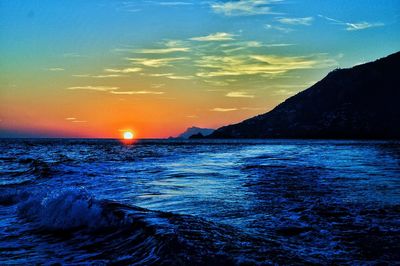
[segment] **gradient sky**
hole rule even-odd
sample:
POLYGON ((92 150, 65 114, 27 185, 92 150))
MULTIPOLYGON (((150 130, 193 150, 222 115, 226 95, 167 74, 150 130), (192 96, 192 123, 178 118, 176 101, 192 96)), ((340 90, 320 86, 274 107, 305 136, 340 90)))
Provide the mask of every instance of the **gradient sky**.
POLYGON ((294 0, 189 1, 111 0, 60 1, 38 0, 0 0, 0 136, 85 137, 105 137, 118 138, 123 130, 131 129, 141 138, 167 137, 176 135, 192 125, 213 128, 236 122, 271 109, 288 97, 308 87, 325 76, 331 69, 348 67, 379 58, 400 50, 400 0, 332 0, 328 1, 294 0))

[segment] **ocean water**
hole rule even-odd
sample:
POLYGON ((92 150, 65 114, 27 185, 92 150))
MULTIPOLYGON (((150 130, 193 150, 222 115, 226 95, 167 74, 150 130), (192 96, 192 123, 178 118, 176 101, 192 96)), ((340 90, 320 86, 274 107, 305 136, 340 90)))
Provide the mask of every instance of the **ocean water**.
POLYGON ((400 142, 390 141, 262 140, 199 140, 187 141, 165 140, 142 140, 128 146, 116 140, 92 140, 2 139, 0 145, 0 265, 22 265, 59 263, 65 265, 93 264, 100 265, 186 265, 355 264, 400 263, 400 142))

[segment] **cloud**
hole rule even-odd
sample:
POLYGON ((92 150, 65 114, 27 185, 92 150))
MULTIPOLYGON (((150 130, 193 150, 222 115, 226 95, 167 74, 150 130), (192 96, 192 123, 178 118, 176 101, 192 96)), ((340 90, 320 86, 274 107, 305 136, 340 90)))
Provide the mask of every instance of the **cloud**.
POLYGON ((138 12, 143 10, 141 9, 125 9, 125 11, 133 13, 138 12))
POLYGON ((132 95, 149 94, 153 94, 158 95, 166 93, 162 91, 148 91, 144 90, 142 91, 112 91, 109 93, 120 95, 132 95))
POLYGON ((366 29, 375 27, 379 27, 384 26, 384 23, 372 23, 364 22, 360 22, 358 23, 346 23, 347 27, 346 30, 349 31, 354 31, 366 29))
POLYGON ((151 84, 151 88, 160 88, 165 86, 165 84, 160 83, 158 84, 151 84))
POLYGON ((210 84, 214 86, 228 86, 229 84, 229 83, 225 81, 213 80, 208 80, 204 79, 203 82, 210 84))
POLYGON ((150 74, 146 74, 147 76, 154 77, 167 77, 175 74, 171 73, 152 73, 150 74))
POLYGON ((222 32, 219 32, 205 36, 197 37, 190 38, 190 40, 197 41, 227 41, 234 40, 235 35, 228 33, 222 32))
POLYGON ((65 120, 75 123, 85 123, 88 121, 84 120, 78 120, 77 118, 73 117, 69 117, 65 118, 65 120))
POLYGON ((261 47, 264 45, 260 42, 256 41, 247 41, 243 42, 227 43, 221 44, 221 47, 233 47, 237 46, 246 47, 261 47))
POLYGON ((123 74, 130 73, 134 73, 142 71, 144 69, 140 68, 136 67, 137 68, 132 68, 116 69, 110 68, 104 69, 105 72, 116 73, 125 73, 123 74))
POLYGON ((226 94, 226 97, 241 98, 253 98, 256 96, 248 94, 247 92, 235 91, 234 92, 230 92, 226 94))
MULTIPOLYGON (((134 91, 119 91, 120 87, 114 87, 94 86, 82 86, 80 87, 70 87, 66 89, 71 90, 87 90, 96 91, 107 92, 112 94, 121 95, 136 95, 153 94, 160 95, 166 93, 162 91, 150 91, 146 90, 134 91)), ((77 119, 72 117, 70 118, 65 118, 68 120, 73 120, 77 119)))
POLYGON ((211 8, 215 13, 220 14, 227 16, 246 16, 266 14, 273 14, 272 10, 270 5, 274 3, 281 2, 281 0, 241 0, 237 1, 230 1, 223 3, 211 3, 211 8))
POLYGON ((362 30, 370 28, 385 26, 385 24, 380 22, 375 23, 365 22, 358 22, 356 23, 346 22, 331 18, 326 16, 320 15, 318 15, 318 16, 327 20, 337 25, 342 25, 346 26, 345 29, 347 31, 355 31, 362 30))
POLYGON ((52 71, 64 71, 65 69, 64 68, 54 67, 52 68, 48 68, 45 70, 52 71))
POLYGON ((128 60, 134 63, 145 66, 157 68, 167 66, 171 66, 170 63, 183 60, 187 60, 189 58, 185 57, 179 57, 175 58, 160 58, 156 59, 144 58, 125 58, 128 60))
POLYGON ((115 74, 111 74, 99 75, 83 74, 76 74, 71 76, 74 76, 72 77, 88 78, 109 78, 122 77, 125 75, 115 74))
POLYGON ((293 31, 293 29, 279 26, 277 26, 269 24, 265 24, 264 27, 265 29, 270 30, 275 30, 280 31, 284 33, 289 33, 293 31))
POLYGON ((186 76, 172 75, 168 75, 170 76, 166 76, 167 78, 175 80, 189 80, 194 78, 195 77, 190 75, 186 76))
POLYGON ((217 108, 210 109, 210 111, 217 112, 227 112, 239 110, 236 108, 223 108, 215 107, 217 108))
POLYGON ((180 52, 189 52, 190 48, 185 46, 186 42, 179 40, 167 40, 161 43, 161 45, 165 47, 159 48, 147 48, 143 49, 123 48, 117 48, 113 49, 113 51, 118 52, 126 52, 140 54, 166 54, 180 52))
POLYGON ((284 43, 270 43, 272 44, 267 44, 264 46, 269 47, 286 47, 295 45, 296 44, 284 43))
POLYGON ((187 76, 174 74, 175 73, 152 73, 150 74, 146 74, 147 76, 154 77, 163 77, 175 80, 189 80, 194 78, 194 76, 188 75, 187 76))
POLYGON ((244 50, 250 48, 259 48, 264 46, 261 42, 255 41, 249 41, 245 42, 227 43, 221 44, 222 49, 223 48, 230 48, 228 49, 224 49, 223 52, 226 53, 230 53, 239 51, 244 50))
POLYGON ((142 49, 134 50, 135 53, 144 54, 165 54, 177 52, 186 52, 190 51, 190 48, 184 47, 171 47, 169 48, 165 48, 147 49, 142 49))
POLYGON ((284 17, 280 18, 277 18, 277 21, 283 24, 292 25, 300 25, 309 26, 312 24, 313 18, 313 17, 294 18, 289 18, 284 17))
POLYGON ((115 87, 97 86, 78 86, 74 87, 69 87, 66 89, 71 90, 83 90, 100 91, 105 92, 114 91, 119 89, 119 87, 115 87))
POLYGON ((274 95, 290 96, 291 96, 297 93, 296 91, 293 91, 285 89, 282 89, 274 91, 274 95))
POLYGON ((110 68, 104 69, 104 72, 112 73, 114 74, 101 74, 97 75, 87 74, 78 74, 72 75, 73 77, 88 78, 110 78, 125 77, 127 76, 123 74, 134 73, 139 72, 143 70, 144 69, 140 68, 136 67, 137 68, 128 68, 118 69, 110 68))
POLYGON ((244 50, 251 48, 255 48, 268 47, 268 48, 275 47, 283 47, 292 46, 293 44, 282 43, 278 43, 264 44, 260 42, 256 41, 249 41, 245 42, 227 43, 222 44, 221 47, 224 48, 231 48, 229 49, 224 49, 223 52, 227 54, 244 50))
POLYGON ((205 78, 228 76, 253 75, 261 74, 262 75, 273 75, 282 74, 292 70, 318 68, 322 68, 337 65, 336 61, 328 58, 323 54, 317 54, 317 55, 290 57, 292 56, 260 55, 249 55, 227 56, 204 56, 200 59, 196 61, 197 66, 203 69, 202 71, 197 73, 197 76, 205 78))

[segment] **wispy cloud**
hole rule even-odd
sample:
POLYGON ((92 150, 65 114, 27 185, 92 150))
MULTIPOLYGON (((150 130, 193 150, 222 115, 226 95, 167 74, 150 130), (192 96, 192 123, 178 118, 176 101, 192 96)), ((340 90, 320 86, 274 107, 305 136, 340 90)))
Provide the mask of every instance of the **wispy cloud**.
POLYGON ((122 77, 125 75, 115 74, 102 74, 98 75, 84 74, 75 74, 71 76, 74 76, 72 77, 87 78, 113 78, 122 77))
POLYGON ((146 58, 125 58, 128 60, 136 64, 142 65, 144 66, 157 68, 167 66, 171 66, 170 63, 178 61, 186 60, 189 58, 185 57, 177 57, 175 58, 160 58, 156 59, 146 58))
POLYGON ((256 96, 246 93, 248 92, 236 91, 232 91, 234 92, 230 92, 226 94, 226 97, 241 98, 253 98, 256 96))
POLYGON ((227 41, 234 40, 234 38, 236 35, 228 33, 222 32, 219 32, 205 36, 197 37, 190 38, 190 40, 197 41, 227 41))
POLYGON ((225 108, 215 107, 217 108, 210 109, 210 111, 217 112, 227 112, 239 110, 236 108, 225 108))
POLYGON ((131 53, 142 54, 166 54, 180 52, 189 52, 190 48, 186 46, 186 42, 179 40, 168 40, 161 42, 162 47, 158 48, 149 48, 137 49, 129 47, 130 48, 116 48, 112 50, 115 52, 131 53))
POLYGON ((149 91, 145 90, 143 91, 111 91, 112 94, 123 95, 136 95, 147 94, 151 94, 160 95, 166 93, 162 91, 149 91))
MULTIPOLYGON (((211 80, 203 79, 203 82, 210 84, 214 86, 228 86, 229 84, 228 82, 219 80, 211 80)), ((215 91, 217 90, 213 90, 211 91, 215 91)))
POLYGON ((158 84, 151 84, 151 88, 160 88, 165 86, 165 84, 160 83, 158 84))
POLYGON ((56 67, 51 67, 53 68, 48 68, 45 70, 52 71, 64 71, 65 69, 64 68, 56 67))
POLYGON ((116 73, 123 73, 125 74, 130 73, 134 73, 142 71, 144 69, 140 68, 136 67, 137 68, 128 68, 118 69, 110 68, 104 69, 105 72, 116 73))
POLYGON ((96 78, 100 79, 107 78, 112 78, 123 77, 127 76, 124 74, 134 73, 139 72, 143 70, 142 68, 136 68, 138 67, 134 68, 126 68, 120 69, 108 68, 104 69, 104 72, 113 73, 111 74, 100 74, 96 75, 90 74, 76 74, 72 75, 73 77, 86 78, 96 78))
POLYGON ((243 50, 245 50, 251 48, 259 48, 264 46, 261 42, 255 41, 246 41, 248 42, 243 42, 227 43, 221 44, 221 47, 224 48, 223 52, 226 53, 230 53, 237 52, 243 50))
POLYGON ((267 47, 286 47, 295 45, 296 44, 284 43, 271 43, 269 44, 264 45, 267 47))
POLYGON ((296 91, 292 91, 287 89, 278 89, 280 90, 275 90, 274 93, 274 95, 287 96, 291 96, 297 93, 296 91))
POLYGON ((165 77, 167 77, 167 78, 175 80, 190 80, 194 78, 194 77, 190 75, 185 76, 181 75, 183 76, 177 75, 170 75, 165 77))
POLYGON ((285 27, 269 24, 265 24, 264 27, 265 29, 270 30, 274 30, 279 31, 285 33, 289 33, 293 31, 293 29, 285 27))
MULTIPOLYGON (((153 94, 158 95, 163 94, 166 92, 162 91, 142 90, 134 91, 135 90, 127 91, 120 91, 120 87, 115 87, 95 86, 80 86, 78 87, 69 87, 66 89, 71 90, 85 90, 94 91, 107 92, 112 94, 121 95, 138 95, 153 94)), ((68 118, 65 119, 69 120, 76 120, 76 118, 72 117, 68 118)))
POLYGON ((77 118, 73 117, 68 117, 64 119, 73 123, 85 123, 88 121, 84 120, 78 120, 77 118))
POLYGON ((194 76, 188 75, 179 75, 172 73, 152 73, 148 74, 144 74, 147 76, 154 77, 163 77, 174 80, 189 80, 194 78, 194 76))
POLYGON ((271 4, 281 2, 281 0, 241 0, 237 1, 230 1, 222 3, 211 3, 211 7, 214 12, 220 14, 227 16, 247 16, 254 15, 269 14, 273 14, 271 8, 271 4))
POLYGON ((285 73, 292 70, 318 68, 322 68, 336 65, 338 63, 333 59, 327 58, 327 56, 323 54, 317 54, 317 55, 290 57, 291 56, 264 55, 249 55, 227 56, 204 56, 199 60, 196 61, 198 67, 202 68, 204 70, 197 73, 197 76, 205 78, 228 76, 253 75, 261 74, 264 75, 275 75, 285 73))
POLYGON ((97 86, 77 86, 73 87, 69 87, 66 89, 71 90, 82 90, 99 91, 106 92, 118 90, 119 88, 120 87, 115 87, 97 86))
POLYGON ((230 47, 234 46, 249 47, 261 47, 264 45, 261 42, 257 41, 244 41, 246 42, 241 42, 227 43, 221 44, 221 47, 230 47))
POLYGON ((369 28, 380 27, 385 25, 384 23, 378 22, 373 23, 369 22, 354 22, 356 23, 351 22, 347 22, 341 21, 336 19, 321 15, 318 15, 318 16, 327 20, 333 23, 334 24, 347 26, 345 28, 345 30, 350 31, 355 31, 367 29, 369 28))
POLYGON ((244 50, 247 50, 252 48, 256 48, 269 47, 267 48, 276 47, 284 47, 291 46, 294 44, 282 43, 276 43, 264 44, 260 42, 256 41, 246 41, 248 42, 243 42, 227 43, 221 44, 221 47, 224 48, 223 52, 228 54, 244 50))
POLYGON ((282 18, 277 18, 277 21, 283 24, 292 25, 300 25, 309 26, 312 24, 313 18, 314 17, 308 17, 294 18, 280 17, 282 18))
POLYGON ((190 51, 190 48, 184 47, 171 47, 169 48, 164 48, 146 49, 140 49, 134 50, 135 53, 144 54, 165 54, 179 52, 186 52, 190 51))

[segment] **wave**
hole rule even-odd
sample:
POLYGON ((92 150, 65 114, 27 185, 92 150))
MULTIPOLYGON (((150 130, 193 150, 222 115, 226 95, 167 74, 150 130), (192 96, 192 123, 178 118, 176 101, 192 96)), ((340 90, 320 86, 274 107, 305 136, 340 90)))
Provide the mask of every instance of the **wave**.
POLYGON ((82 263, 88 260, 108 263, 150 265, 219 265, 264 264, 268 261, 288 261, 289 254, 285 254, 281 245, 271 240, 258 239, 245 234, 232 227, 208 221, 197 217, 149 210, 106 200, 97 199, 82 188, 68 188, 46 194, 39 194, 31 195, 18 203, 17 210, 19 218, 30 227, 30 234, 44 235, 64 242, 66 246, 70 245, 77 249, 85 251, 82 257, 74 251, 70 251, 76 256, 74 263, 82 263), (264 254, 268 250, 268 259, 264 254))
POLYGON ((23 190, 22 191, 15 188, 0 188, 0 206, 10 206, 18 203, 24 200, 25 200, 29 197, 29 193, 27 191, 23 190))
POLYGON ((17 160, 9 157, 6 161, 3 157, 0 161, 6 162, 5 167, 1 168, 0 173, 0 187, 16 187, 31 184, 35 181, 39 179, 49 178, 53 172, 51 164, 43 161, 39 159, 26 158, 17 160))
POLYGON ((64 190, 52 192, 44 197, 32 196, 27 200, 18 206, 18 212, 20 216, 35 223, 35 225, 44 230, 71 230, 77 228, 99 229, 107 227, 123 225, 127 223, 125 217, 121 217, 121 212, 114 211, 107 207, 105 203, 97 200, 83 189, 64 189, 64 190))
POLYGON ((50 164, 47 163, 42 160, 38 159, 26 158, 24 159, 20 159, 19 162, 23 164, 28 164, 28 169, 25 171, 18 174, 31 174, 37 177, 38 178, 45 178, 50 176, 51 172, 51 168, 50 164))

